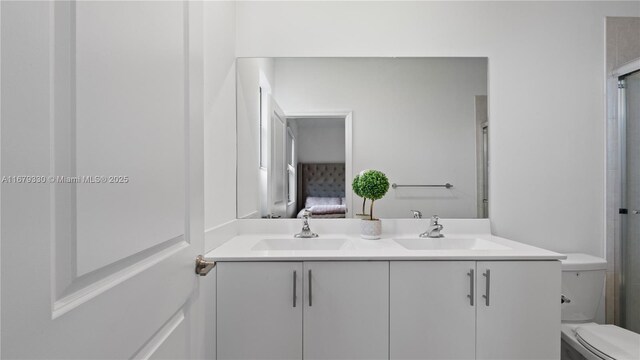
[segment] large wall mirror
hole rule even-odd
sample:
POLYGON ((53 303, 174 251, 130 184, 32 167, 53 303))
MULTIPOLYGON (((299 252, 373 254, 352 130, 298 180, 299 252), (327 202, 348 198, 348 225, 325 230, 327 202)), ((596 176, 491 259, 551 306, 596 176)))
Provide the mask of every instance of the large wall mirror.
POLYGON ((414 216, 413 210, 420 210, 425 217, 435 214, 448 218, 488 218, 488 185, 489 163, 487 58, 238 58, 237 63, 237 218, 296 218, 306 211, 314 218, 349 218, 362 211, 362 200, 351 192, 351 181, 361 170, 374 169, 384 172, 393 185, 385 197, 376 202, 376 214, 381 218, 404 218, 414 216))

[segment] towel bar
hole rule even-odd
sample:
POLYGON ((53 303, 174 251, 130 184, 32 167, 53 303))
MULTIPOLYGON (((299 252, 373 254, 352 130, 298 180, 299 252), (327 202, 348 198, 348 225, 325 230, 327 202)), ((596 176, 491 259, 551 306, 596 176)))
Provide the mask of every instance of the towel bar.
POLYGON ((436 184, 428 185, 398 185, 400 184, 393 183, 392 186, 394 189, 402 187, 443 187, 449 189, 453 187, 453 185, 449 183, 444 184, 440 185, 436 184))

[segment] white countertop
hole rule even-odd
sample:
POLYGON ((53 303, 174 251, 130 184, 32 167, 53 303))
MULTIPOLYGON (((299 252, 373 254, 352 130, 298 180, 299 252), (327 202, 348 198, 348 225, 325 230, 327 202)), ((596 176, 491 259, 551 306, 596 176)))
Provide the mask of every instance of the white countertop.
POLYGON ((275 234, 271 233, 261 234, 252 233, 235 236, 224 244, 205 255, 215 261, 290 261, 313 260, 451 260, 557 260, 566 258, 565 255, 527 245, 489 234, 463 234, 447 233, 443 241, 448 238, 457 239, 464 238, 488 240, 504 246, 509 249, 473 250, 466 249, 442 250, 409 250, 393 240, 400 238, 417 238, 417 233, 385 234, 380 240, 369 240, 361 239, 358 235, 339 233, 321 233, 317 241, 324 239, 346 239, 345 243, 339 250, 252 250, 254 246, 264 239, 293 239, 293 234, 275 234))

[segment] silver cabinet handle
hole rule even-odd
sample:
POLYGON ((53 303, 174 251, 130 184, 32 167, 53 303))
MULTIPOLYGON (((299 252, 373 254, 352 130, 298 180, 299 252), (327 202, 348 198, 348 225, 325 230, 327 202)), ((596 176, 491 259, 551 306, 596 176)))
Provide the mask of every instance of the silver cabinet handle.
POLYGON ((309 303, 309 307, 313 306, 312 305, 312 271, 313 270, 309 269, 308 274, 308 281, 309 289, 308 293, 309 303))
POLYGON ((470 269, 470 270, 467 274, 470 278, 470 288, 469 295, 466 296, 470 299, 470 306, 474 306, 474 276, 474 269, 470 269))
POLYGON ((482 296, 485 298, 485 302, 486 306, 490 306, 490 269, 487 269, 485 273, 483 273, 483 277, 484 275, 486 279, 486 291, 485 289, 486 294, 482 296))
POLYGON ((293 274, 293 305, 294 309, 296 307, 297 295, 297 273, 294 269, 293 274))

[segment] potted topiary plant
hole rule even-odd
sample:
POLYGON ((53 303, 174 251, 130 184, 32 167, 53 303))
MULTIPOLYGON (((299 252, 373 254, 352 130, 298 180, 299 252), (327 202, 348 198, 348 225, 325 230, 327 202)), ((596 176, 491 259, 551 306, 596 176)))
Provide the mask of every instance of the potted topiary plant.
POLYGON ((361 219, 361 237, 365 239, 379 239, 382 232, 380 220, 375 218, 373 214, 373 209, 375 201, 381 199, 387 192, 389 188, 389 182, 387 176, 379 170, 365 170, 358 175, 357 186, 360 196, 371 201, 370 206, 369 219, 361 219))
POLYGON ((371 217, 366 212, 365 208, 366 204, 366 199, 362 194, 360 190, 360 183, 359 185, 360 174, 356 175, 352 182, 352 187, 353 191, 355 194, 363 199, 362 208, 362 212, 358 214, 355 214, 354 217, 360 219, 365 219, 371 217))

